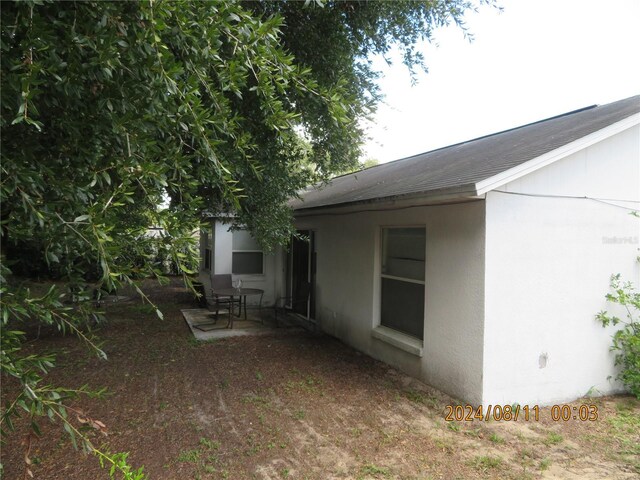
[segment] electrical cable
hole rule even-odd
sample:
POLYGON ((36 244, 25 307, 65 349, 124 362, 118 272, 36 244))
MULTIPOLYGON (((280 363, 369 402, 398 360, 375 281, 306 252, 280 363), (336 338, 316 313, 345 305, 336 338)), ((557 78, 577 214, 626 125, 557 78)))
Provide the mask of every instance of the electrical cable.
POLYGON ((501 193, 510 195, 525 196, 530 197, 553 198, 589 200, 630 211, 638 211, 640 207, 636 208, 632 208, 616 204, 612 202, 636 203, 640 204, 640 200, 627 200, 619 199, 599 198, 584 196, 568 196, 562 195, 542 194, 510 192, 499 190, 492 190, 492 192, 501 193))

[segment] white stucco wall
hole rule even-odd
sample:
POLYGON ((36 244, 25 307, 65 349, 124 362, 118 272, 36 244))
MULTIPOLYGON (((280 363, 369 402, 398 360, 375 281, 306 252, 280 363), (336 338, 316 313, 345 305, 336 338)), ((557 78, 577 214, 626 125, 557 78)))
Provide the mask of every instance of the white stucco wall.
POLYGON ((316 321, 323 330, 371 356, 395 366, 454 396, 479 403, 482 396, 482 356, 484 297, 484 201, 471 203, 413 208, 389 211, 367 212, 299 218, 296 223, 299 229, 315 230, 317 258, 316 289, 317 300, 316 321), (401 349, 385 341, 373 337, 372 332, 379 323, 380 287, 380 232, 382 226, 426 226, 426 284, 424 337, 422 357, 401 349))
MULTIPOLYGON (((264 295, 262 299, 262 307, 273 305, 276 297, 276 281, 281 275, 281 269, 278 260, 280 253, 264 253, 264 267, 263 274, 258 275, 254 274, 233 275, 233 282, 241 278, 243 287, 248 288, 258 288, 264 290, 264 295)), ((213 226, 214 235, 213 256, 213 272, 200 271, 200 279, 205 282, 210 274, 232 274, 232 255, 233 247, 232 242, 233 234, 229 229, 230 225, 219 220, 216 220, 213 226)), ((258 305, 260 300, 259 296, 247 296, 247 301, 248 305, 258 305)))
POLYGON ((229 225, 219 221, 215 221, 213 227, 214 234, 213 265, 213 274, 230 274, 232 271, 232 232, 229 231, 229 225))
MULTIPOLYGON (((606 378, 614 375, 613 356, 609 351, 613 329, 605 330, 594 319, 595 313, 611 307, 604 300, 611 274, 618 273, 640 286, 640 265, 634 260, 639 253, 640 221, 630 216, 627 210, 592 200, 518 195, 490 191, 486 199, 486 283, 483 404, 550 404, 577 398, 586 394, 592 387, 603 393, 619 391, 620 385, 606 378)), ((636 126, 498 189, 506 192, 537 195, 589 197, 603 199, 640 200, 640 128, 636 126)), ((612 202, 619 205, 638 208, 638 203, 612 202)))

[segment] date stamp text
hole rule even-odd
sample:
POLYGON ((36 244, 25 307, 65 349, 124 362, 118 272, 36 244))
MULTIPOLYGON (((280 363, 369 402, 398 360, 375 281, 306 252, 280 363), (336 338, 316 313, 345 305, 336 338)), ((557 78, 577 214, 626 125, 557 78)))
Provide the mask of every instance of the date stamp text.
POLYGON ((447 405, 445 412, 445 421, 465 421, 469 422, 478 421, 540 421, 542 415, 548 415, 552 421, 598 421, 598 406, 585 404, 579 405, 560 404, 552 406, 548 409, 544 409, 537 405, 515 405, 490 405, 486 406, 480 405, 476 407, 469 405, 447 405))

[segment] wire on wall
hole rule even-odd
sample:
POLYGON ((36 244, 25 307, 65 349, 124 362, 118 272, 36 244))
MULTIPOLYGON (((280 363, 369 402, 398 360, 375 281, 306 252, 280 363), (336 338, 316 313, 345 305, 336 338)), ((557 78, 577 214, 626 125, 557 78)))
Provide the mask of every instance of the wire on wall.
POLYGON ((512 195, 532 197, 551 198, 573 199, 588 200, 623 209, 629 211, 636 211, 640 210, 640 200, 608 199, 610 198, 599 198, 584 196, 570 196, 562 195, 542 194, 511 192, 499 190, 493 190, 493 192, 512 195), (636 203, 639 207, 632 208, 610 202, 636 203))

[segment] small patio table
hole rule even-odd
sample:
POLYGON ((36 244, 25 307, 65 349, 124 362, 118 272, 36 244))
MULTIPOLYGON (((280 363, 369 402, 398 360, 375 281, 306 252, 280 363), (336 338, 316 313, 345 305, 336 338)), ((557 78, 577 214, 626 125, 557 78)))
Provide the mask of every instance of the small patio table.
MULTIPOLYGON (((223 288, 219 289, 213 289, 211 293, 215 296, 231 297, 232 302, 234 297, 240 297, 240 311, 238 316, 240 316, 242 312, 242 305, 244 302, 244 319, 247 320, 247 314, 246 297, 252 295, 260 295, 260 300, 259 304, 261 309, 262 300, 264 292, 262 289, 252 288, 223 288)), ((232 310, 230 307, 229 312, 229 321, 228 328, 233 328, 233 319, 232 310)))

